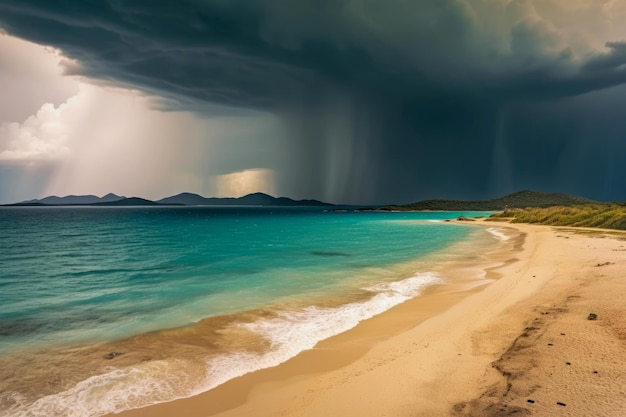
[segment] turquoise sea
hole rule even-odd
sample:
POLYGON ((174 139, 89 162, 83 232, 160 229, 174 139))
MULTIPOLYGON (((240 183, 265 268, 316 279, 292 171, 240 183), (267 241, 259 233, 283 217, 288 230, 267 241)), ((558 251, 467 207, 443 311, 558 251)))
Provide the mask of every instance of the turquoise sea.
POLYGON ((157 207, 60 207, 0 208, 0 416, 94 416, 197 394, 245 373, 278 364, 315 345, 319 341, 352 328, 360 322, 420 294, 428 287, 444 284, 448 278, 440 264, 468 256, 469 248, 487 248, 506 237, 499 230, 443 222, 467 213, 449 212, 405 213, 373 212, 336 212, 313 208, 157 207))

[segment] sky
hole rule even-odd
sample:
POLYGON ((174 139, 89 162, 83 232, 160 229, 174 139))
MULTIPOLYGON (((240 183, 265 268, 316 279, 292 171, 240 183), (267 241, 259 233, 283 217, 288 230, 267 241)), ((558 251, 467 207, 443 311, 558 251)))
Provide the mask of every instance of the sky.
POLYGON ((53 195, 113 193, 155 199, 188 191, 207 196, 239 196, 258 191, 297 199, 312 198, 340 204, 377 204, 405 203, 434 198, 479 199, 496 197, 524 189, 570 193, 604 201, 626 200, 626 7, 626 0, 183 0, 172 1, 72 0, 0 0, 0 204, 53 195))

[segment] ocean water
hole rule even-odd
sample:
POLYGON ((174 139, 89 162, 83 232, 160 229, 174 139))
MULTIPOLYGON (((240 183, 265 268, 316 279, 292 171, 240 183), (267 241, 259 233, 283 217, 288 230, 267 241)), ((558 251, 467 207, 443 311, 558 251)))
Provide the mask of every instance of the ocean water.
POLYGON ((501 230, 442 222, 466 213, 416 213, 330 212, 315 208, 134 207, 114 208, 77 207, 51 208, 0 208, 0 416, 96 416, 197 394, 250 371, 279 364, 324 339, 344 331, 447 280, 441 265, 508 239, 501 230))

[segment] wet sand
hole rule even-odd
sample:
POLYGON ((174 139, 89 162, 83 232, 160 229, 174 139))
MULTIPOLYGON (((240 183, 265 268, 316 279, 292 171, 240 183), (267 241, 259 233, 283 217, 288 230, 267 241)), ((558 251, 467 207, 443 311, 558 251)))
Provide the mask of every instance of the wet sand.
POLYGON ((434 290, 362 323, 350 331, 321 342, 315 347, 278 366, 239 377, 201 395, 117 414, 125 417, 138 416, 354 416, 495 416, 518 415, 623 416, 626 412, 626 243, 622 234, 589 234, 543 226, 497 224, 516 228, 525 235, 523 241, 512 242, 507 249, 493 255, 490 261, 504 264, 489 272, 488 278, 497 278, 492 284, 468 289, 434 290))

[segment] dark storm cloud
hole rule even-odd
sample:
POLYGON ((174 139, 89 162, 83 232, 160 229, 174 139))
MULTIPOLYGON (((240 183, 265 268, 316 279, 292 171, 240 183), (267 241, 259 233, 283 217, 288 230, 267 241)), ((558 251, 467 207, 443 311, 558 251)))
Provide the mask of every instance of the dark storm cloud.
MULTIPOLYGON (((596 55, 582 65, 564 70, 560 67, 546 66, 531 70, 524 73, 511 76, 503 76, 492 89, 503 93, 501 98, 506 100, 515 99, 551 99, 574 96, 597 90, 611 87, 626 83, 626 72, 624 68, 626 64, 626 43, 607 43, 606 47, 610 49, 608 53, 596 55)), ((568 55, 564 54, 562 58, 567 61, 568 55)))
POLYGON ((298 71, 285 65, 265 49, 254 32, 258 30, 258 22, 248 19, 245 13, 235 15, 233 7, 225 7, 216 2, 199 7, 191 2, 109 2, 105 1, 85 2, 5 2, 1 5, 3 26, 11 33, 39 43, 60 47, 66 55, 80 62, 80 67, 72 70, 85 75, 157 90, 183 98, 191 98, 232 105, 256 107, 266 105, 281 85, 288 84, 298 71))
MULTIPOLYGON (((169 106, 202 111, 204 103, 276 111, 284 116, 293 138, 293 159, 280 165, 293 174, 279 178, 284 189, 337 200, 362 201, 405 200, 438 196, 481 197, 523 186, 536 188, 561 187, 565 182, 556 180, 549 162, 525 163, 536 158, 523 144, 527 139, 510 130, 515 126, 548 118, 559 109, 549 104, 626 83, 626 45, 618 42, 607 43, 607 52, 580 51, 569 44, 547 21, 534 14, 525 1, 487 2, 483 0, 365 1, 252 1, 248 0, 176 1, 39 1, 5 0, 0 5, 0 26, 12 34, 39 43, 55 46, 80 63, 68 71, 131 86, 169 97, 169 106), (534 103, 547 103, 544 115, 533 112, 534 103)), ((548 136, 555 130, 545 126, 534 139, 553 143, 545 148, 547 161, 561 158, 563 146, 548 136)), ((573 178, 582 185, 574 190, 597 198, 614 195, 614 191, 600 194, 582 178, 573 178)), ((609 142, 624 132, 623 126, 600 126, 609 142)), ((601 164, 601 155, 590 161, 580 159, 586 168, 601 164)))
POLYGON ((282 102, 290 94, 296 97, 323 82, 340 82, 402 96, 414 97, 418 93, 435 96, 453 91, 464 94, 485 90, 496 98, 578 94, 624 82, 626 75, 614 70, 624 63, 624 45, 610 42, 612 52, 574 70, 567 47, 552 57, 541 49, 543 42, 549 42, 550 34, 542 33, 542 26, 522 19, 509 29, 511 52, 498 51, 497 46, 483 41, 479 34, 482 21, 474 17, 469 3, 447 0, 414 2, 282 1, 66 1, 30 1, 6 0, 0 5, 2 26, 12 34, 40 43, 57 46, 83 66, 74 70, 86 75, 163 91, 172 94, 236 106, 261 107, 282 102), (522 57, 531 65, 511 67, 507 62, 522 57))

